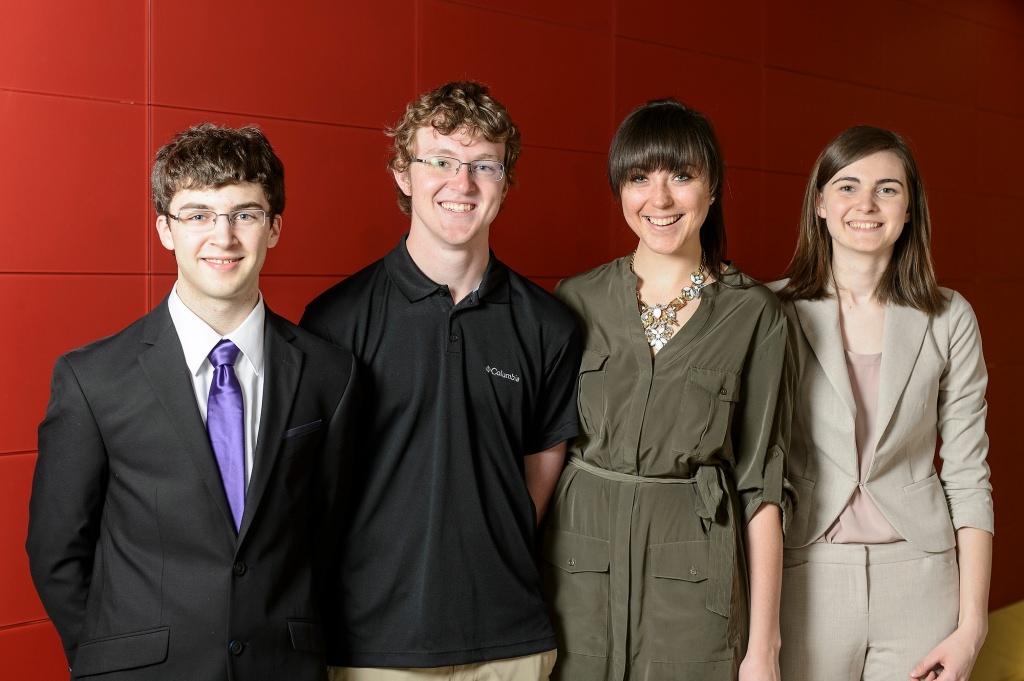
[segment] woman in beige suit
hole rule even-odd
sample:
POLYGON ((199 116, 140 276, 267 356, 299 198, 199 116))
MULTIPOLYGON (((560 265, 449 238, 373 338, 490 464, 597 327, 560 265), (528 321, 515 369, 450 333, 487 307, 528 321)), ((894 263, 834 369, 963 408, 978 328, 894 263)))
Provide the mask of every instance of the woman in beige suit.
POLYGON ((986 634, 993 519, 985 427, 987 378, 977 323, 969 304, 957 292, 937 286, 929 251, 931 227, 921 178, 909 149, 897 133, 861 125, 844 132, 829 143, 814 166, 806 189, 798 246, 785 281, 776 286, 791 323, 792 345, 801 376, 795 399, 789 478, 798 491, 798 505, 786 539, 782 616, 782 673, 786 681, 912 679, 954 681, 968 678, 986 634), (933 461, 937 440, 943 465, 937 474, 933 461))

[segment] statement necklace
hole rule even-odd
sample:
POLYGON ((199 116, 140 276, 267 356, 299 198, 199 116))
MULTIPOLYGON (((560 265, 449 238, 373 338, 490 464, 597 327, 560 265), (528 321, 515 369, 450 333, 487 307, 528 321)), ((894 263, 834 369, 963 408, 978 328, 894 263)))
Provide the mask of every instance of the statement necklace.
MULTIPOLYGON (((690 274, 690 280, 692 285, 683 287, 677 297, 668 303, 649 305, 642 300, 638 281, 636 294, 640 319, 647 342, 656 352, 661 350, 674 333, 673 326, 678 325, 677 312, 684 307, 690 301, 699 297, 706 284, 703 259, 698 270, 690 274)), ((630 258, 630 268, 634 275, 633 263, 635 256, 635 251, 630 258)))

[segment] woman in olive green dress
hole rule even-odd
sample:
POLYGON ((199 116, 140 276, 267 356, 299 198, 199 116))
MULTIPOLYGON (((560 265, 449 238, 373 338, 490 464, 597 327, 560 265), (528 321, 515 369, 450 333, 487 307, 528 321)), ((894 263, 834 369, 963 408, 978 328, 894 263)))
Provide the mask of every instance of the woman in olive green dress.
POLYGON ((608 164, 611 189, 620 201, 626 222, 639 238, 636 252, 562 282, 555 292, 577 315, 586 340, 579 380, 580 430, 552 501, 544 547, 544 575, 559 638, 559 658, 553 678, 576 681, 608 679, 778 681, 778 667, 782 518, 791 501, 784 475, 791 388, 788 384, 786 321, 773 295, 726 262, 722 205, 723 163, 713 129, 701 114, 671 99, 641 105, 626 118, 612 142, 608 164))

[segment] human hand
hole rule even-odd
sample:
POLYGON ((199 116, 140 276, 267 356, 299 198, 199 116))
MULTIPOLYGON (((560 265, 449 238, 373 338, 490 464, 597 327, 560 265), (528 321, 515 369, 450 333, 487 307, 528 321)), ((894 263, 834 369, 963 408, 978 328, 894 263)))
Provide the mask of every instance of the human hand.
POLYGON ((977 636, 959 627, 931 651, 913 668, 910 674, 911 681, 936 681, 941 674, 942 681, 968 681, 985 636, 977 636))
POLYGON ((781 676, 777 652, 773 654, 769 652, 761 654, 748 650, 739 668, 738 681, 780 681, 781 676))

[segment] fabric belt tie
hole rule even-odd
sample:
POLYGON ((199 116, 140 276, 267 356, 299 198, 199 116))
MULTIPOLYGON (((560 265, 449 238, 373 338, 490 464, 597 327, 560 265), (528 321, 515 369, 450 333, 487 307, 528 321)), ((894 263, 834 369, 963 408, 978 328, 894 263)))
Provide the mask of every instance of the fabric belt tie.
POLYGON ((578 454, 572 454, 568 461, 569 465, 601 478, 617 482, 633 484, 694 484, 702 505, 696 509, 697 515, 709 523, 709 571, 706 609, 729 618, 732 601, 735 542, 732 530, 733 520, 730 505, 721 503, 726 499, 727 480, 724 471, 720 466, 700 465, 695 476, 688 478, 665 478, 647 477, 606 470, 583 460, 578 454))

